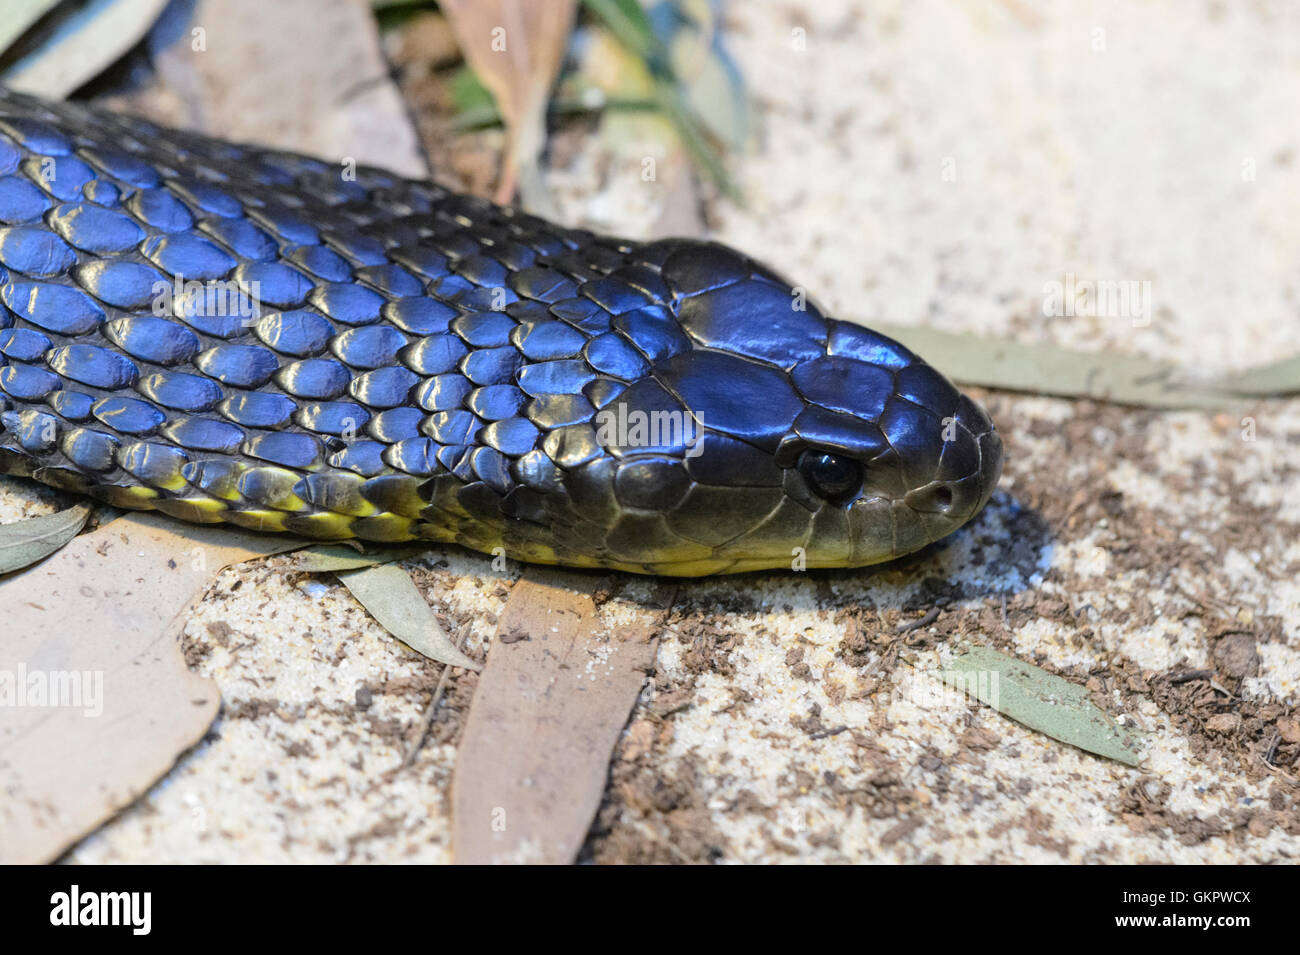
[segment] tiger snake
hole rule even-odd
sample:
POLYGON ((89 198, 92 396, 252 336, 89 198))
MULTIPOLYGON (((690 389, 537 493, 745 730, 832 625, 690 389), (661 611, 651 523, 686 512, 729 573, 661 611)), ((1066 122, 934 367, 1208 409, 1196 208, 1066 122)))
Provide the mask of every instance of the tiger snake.
POLYGON ((685 577, 776 568, 863 566, 911 553, 963 526, 987 503, 1001 472, 1002 442, 986 412, 908 348, 861 325, 828 317, 797 287, 755 260, 718 243, 685 239, 628 241, 552 224, 525 212, 375 169, 227 142, 76 104, 50 102, 0 89, 0 469, 125 508, 156 510, 183 521, 230 524, 324 540, 452 542, 530 562, 685 577))

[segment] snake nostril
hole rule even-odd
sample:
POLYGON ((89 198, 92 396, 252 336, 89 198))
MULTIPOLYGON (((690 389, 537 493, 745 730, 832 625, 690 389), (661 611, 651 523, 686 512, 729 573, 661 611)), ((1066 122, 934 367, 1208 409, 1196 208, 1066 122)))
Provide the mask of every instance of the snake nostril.
POLYGON ((936 482, 911 491, 905 498, 906 503, 915 510, 926 513, 946 515, 951 512, 955 502, 956 495, 952 484, 936 482))

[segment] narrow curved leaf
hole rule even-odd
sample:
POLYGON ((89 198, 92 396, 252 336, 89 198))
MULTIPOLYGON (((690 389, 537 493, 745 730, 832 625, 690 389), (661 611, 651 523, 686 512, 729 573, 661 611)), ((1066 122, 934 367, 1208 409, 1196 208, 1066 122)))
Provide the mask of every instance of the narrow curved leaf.
POLYGON ((0 21, 0 53, 2 53, 29 28, 57 4, 60 0, 7 0, 4 7, 4 16, 0 21))
POLYGON ((578 854, 605 792, 612 752, 654 665, 658 636, 675 592, 675 585, 658 583, 646 603, 620 607, 618 627, 609 628, 592 597, 590 580, 573 572, 530 566, 512 589, 498 621, 496 635, 465 722, 456 760, 452 794, 454 851, 457 864, 537 863, 570 865, 578 854))
POLYGON ((653 8, 652 15, 665 22, 659 31, 665 38, 674 73, 683 89, 690 109, 714 140, 729 150, 741 151, 752 133, 753 117, 740 70, 724 49, 722 42, 721 6, 706 0, 681 0, 675 7, 661 6, 653 8))
POLYGON ((1186 380, 1182 369, 1170 364, 1139 356, 1079 352, 1053 346, 1022 343, 1011 340, 948 332, 930 328, 871 322, 868 327, 896 339, 923 356, 936 368, 957 382, 998 389, 1067 397, 1083 397, 1140 407, 1221 409, 1241 403, 1240 395, 1228 393, 1216 384, 1198 385, 1186 380))
POLYGON ((412 649, 436 661, 453 666, 476 670, 481 668, 457 649, 438 623, 436 617, 405 570, 391 563, 339 572, 337 576, 368 612, 388 631, 412 649))
POLYGON ((694 163, 734 202, 744 203, 738 187, 731 178, 709 135, 727 143, 733 133, 741 139, 748 134, 748 119, 731 111, 745 108, 738 72, 733 71, 730 78, 721 50, 711 46, 710 27, 679 6, 667 12, 663 37, 637 0, 584 0, 585 4, 601 21, 618 42, 642 64, 652 81, 654 99, 660 113, 669 121, 682 147, 694 163), (697 89, 694 85, 703 62, 697 45, 690 42, 690 29, 682 30, 684 24, 703 32, 702 39, 710 44, 706 55, 719 58, 711 65, 721 70, 712 80, 721 79, 727 91, 705 82, 697 89), (682 76, 679 67, 695 59, 694 75, 682 76), (671 44, 674 33, 687 41, 674 52, 671 44), (707 101, 711 116, 702 117, 697 107, 707 101), (722 95, 725 105, 716 101, 722 95))
POLYGON ((55 513, 0 526, 0 574, 8 573, 28 566, 41 560, 65 546, 83 527, 90 513, 90 507, 84 503, 55 513))
POLYGON ((1225 376, 1212 382, 1215 387, 1234 393, 1256 397, 1275 397, 1300 392, 1300 356, 1293 356, 1277 362, 1251 368, 1236 374, 1225 376))
POLYGON ((503 172, 496 194, 496 202, 510 202, 518 188, 527 206, 544 214, 551 201, 537 170, 537 161, 546 139, 545 119, 547 102, 561 66, 575 18, 576 0, 552 0, 546 3, 528 3, 521 0, 442 0, 440 8, 452 27, 464 56, 483 86, 492 93, 506 127, 509 143, 503 172))
POLYGON ((986 647, 974 647, 959 657, 939 675, 941 679, 1029 728, 1089 752, 1133 766, 1140 764, 1141 752, 1137 732, 1117 724, 1092 702, 1086 689, 1025 662, 986 647))
POLYGON ((47 30, 4 73, 2 79, 8 85, 21 91, 57 98, 66 97, 114 63, 145 35, 167 5, 168 0, 89 0, 85 3, 65 5, 66 9, 55 9, 47 30))

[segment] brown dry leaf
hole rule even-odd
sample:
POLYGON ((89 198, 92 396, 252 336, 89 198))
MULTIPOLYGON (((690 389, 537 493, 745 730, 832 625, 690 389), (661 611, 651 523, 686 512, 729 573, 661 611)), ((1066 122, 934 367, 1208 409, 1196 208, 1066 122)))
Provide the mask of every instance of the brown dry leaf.
POLYGON ((149 35, 147 47, 157 74, 155 87, 130 96, 130 106, 150 118, 238 141, 251 141, 328 158, 349 158, 416 178, 426 178, 429 171, 407 112, 381 51, 375 19, 367 4, 351 0, 196 0, 191 11, 174 4, 162 24, 149 35))
POLYGON ((189 672, 179 648, 179 629, 192 606, 221 567, 303 545, 301 541, 202 525, 179 525, 159 515, 133 513, 77 538, 36 568, 0 583, 0 705, 0 864, 47 862, 136 798, 169 769, 181 753, 199 740, 217 714, 220 698, 216 685, 189 672))
POLYGON ((526 0, 442 0, 440 7, 448 17, 466 59, 482 83, 493 93, 507 131, 508 143, 505 164, 495 197, 498 203, 509 203, 518 188, 526 206, 544 215, 551 212, 549 200, 537 170, 537 160, 546 140, 545 117, 552 86, 557 78, 574 22, 576 0, 548 0, 539 3, 526 0))
MULTIPOLYGON (((659 618, 653 610, 638 611, 635 621, 606 634, 592 596, 591 577, 547 568, 530 567, 515 585, 500 618, 486 665, 476 689, 457 758, 453 789, 453 840, 456 862, 466 864, 517 862, 568 864, 575 859, 601 800, 613 748, 654 662, 659 618)), ((666 602, 671 586, 661 584, 652 603, 666 602)))
POLYGON ((677 147, 669 161, 664 203, 658 217, 650 229, 650 237, 681 237, 704 238, 708 230, 703 217, 698 183, 684 149, 677 147))

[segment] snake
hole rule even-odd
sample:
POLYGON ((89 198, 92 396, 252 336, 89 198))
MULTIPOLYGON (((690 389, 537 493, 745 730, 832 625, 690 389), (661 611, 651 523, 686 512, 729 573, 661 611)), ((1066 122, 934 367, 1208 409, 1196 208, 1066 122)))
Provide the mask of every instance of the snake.
POLYGON ((984 409, 909 348, 860 324, 831 317, 799 287, 744 253, 702 238, 628 240, 557 225, 521 210, 363 164, 233 143, 84 104, 43 99, 0 88, 0 470, 126 509, 154 510, 187 523, 219 523, 325 541, 453 543, 527 562, 673 576, 871 565, 916 552, 968 523, 991 498, 1002 468, 1002 440, 984 409))

